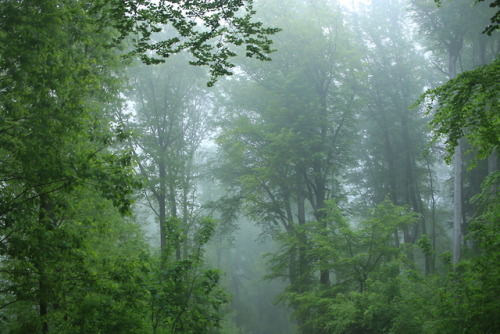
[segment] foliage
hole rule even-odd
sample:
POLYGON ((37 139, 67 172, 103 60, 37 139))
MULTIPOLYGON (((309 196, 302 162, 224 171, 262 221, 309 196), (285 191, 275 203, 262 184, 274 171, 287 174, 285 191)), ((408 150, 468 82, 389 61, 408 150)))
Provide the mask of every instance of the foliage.
POLYGON ((189 244, 189 232, 195 228, 196 204, 194 199, 199 177, 197 156, 201 142, 207 137, 208 109, 210 104, 206 90, 202 85, 204 74, 202 70, 188 65, 184 55, 176 55, 166 64, 152 66, 140 65, 131 69, 131 91, 129 96, 135 103, 135 115, 130 115, 127 125, 136 135, 130 142, 140 175, 144 183, 141 199, 154 215, 160 226, 160 243, 162 248, 169 247, 171 243, 177 244, 179 258, 182 249, 189 244))
POLYGON ((462 73, 455 78, 436 88, 428 91, 421 97, 418 103, 424 103, 429 113, 435 111, 433 119, 430 124, 435 130, 435 140, 442 137, 446 137, 447 160, 450 161, 460 138, 466 137, 472 148, 477 151, 477 159, 483 159, 498 150, 500 142, 500 117, 497 109, 500 98, 500 59, 496 59, 493 63, 462 73))
MULTIPOLYGON (((328 265, 335 274, 337 281, 328 288, 307 289, 292 285, 280 296, 280 301, 294 306, 296 317, 306 313, 309 321, 301 328, 315 328, 322 333, 492 333, 498 332, 498 286, 499 281, 498 264, 499 246, 497 217, 492 217, 498 210, 498 200, 489 203, 488 214, 474 223, 472 235, 475 241, 480 243, 481 252, 479 256, 463 260, 454 271, 449 261, 446 275, 427 275, 422 277, 414 268, 414 263, 406 257, 405 248, 395 247, 392 233, 398 224, 411 224, 417 217, 403 208, 395 206, 386 201, 373 210, 372 217, 357 224, 349 223, 333 203, 329 204, 329 217, 332 222, 328 233, 320 232, 314 224, 309 224, 309 234, 316 247, 309 247, 308 257, 316 260, 318 266, 328 265), (326 264, 319 261, 321 251, 329 254, 330 262, 326 264)), ((271 256, 271 276, 287 276, 280 264, 285 254, 301 239, 287 238, 288 247, 284 247, 281 254, 271 256)))
POLYGON ((138 226, 130 222, 126 222, 112 205, 111 201, 106 201, 92 193, 90 189, 80 189, 68 198, 74 204, 65 210, 65 219, 56 229, 43 231, 39 229, 35 232, 44 235, 45 245, 36 245, 32 236, 26 232, 13 234, 8 261, 2 262, 2 277, 4 284, 3 303, 13 303, 3 311, 2 331, 9 330, 14 333, 23 333, 30 327, 33 333, 38 333, 42 327, 42 321, 47 323, 50 330, 59 333, 94 333, 99 331, 103 333, 136 333, 147 328, 144 319, 140 315, 148 311, 147 304, 148 292, 144 287, 149 271, 147 247, 143 240, 138 226), (37 315, 38 294, 44 293, 50 302, 50 312, 43 317, 37 315), (37 262, 40 256, 44 261, 43 273, 37 262), (45 277, 43 290, 38 287, 41 277, 45 277), (14 247, 20 242, 24 243, 25 251, 14 247))
POLYGON ((151 314, 153 333, 208 333, 212 329, 218 327, 222 318, 221 307, 229 301, 228 295, 218 286, 220 275, 218 270, 202 268, 203 262, 203 248, 212 236, 215 226, 215 221, 205 218, 195 237, 196 251, 184 259, 176 260, 161 266, 157 265, 158 270, 155 274, 155 280, 151 282, 149 287, 151 294, 151 314))
POLYGON ((498 319, 499 310, 498 293, 498 285, 500 278, 498 266, 498 239, 495 247, 477 257, 463 260, 453 269, 449 256, 443 258, 448 267, 446 275, 432 275, 425 277, 419 277, 419 275, 408 275, 401 280, 402 288, 405 292, 402 300, 404 304, 411 307, 413 315, 421 325, 421 333, 497 333, 500 327, 498 319))
POLYGON ((15 325, 16 321, 10 310, 22 306, 26 316, 33 320, 25 325, 39 327, 35 332, 48 332, 51 326, 57 327, 58 319, 53 319, 64 307, 73 305, 71 290, 75 286, 84 286, 87 268, 83 264, 88 250, 85 246, 85 228, 92 222, 85 220, 81 227, 76 216, 81 205, 91 199, 84 196, 91 188, 100 201, 110 200, 122 213, 128 213, 131 203, 130 196, 136 183, 133 176, 130 155, 118 149, 121 141, 127 136, 113 120, 112 116, 120 104, 118 96, 120 81, 117 55, 106 47, 107 34, 97 35, 89 24, 89 19, 81 2, 46 1, 39 3, 30 1, 16 2, 7 1, 0 3, 0 16, 4 18, 0 24, 0 89, 2 93, 0 100, 0 141, 2 193, 0 197, 0 211, 2 231, 1 251, 5 302, 6 312, 15 325), (93 48, 85 46, 93 40, 93 48))
MULTIPOLYGON (((24 333, 133 333, 150 332, 149 286, 154 284, 153 258, 142 238, 142 231, 123 217, 131 214, 132 194, 140 184, 135 177, 131 152, 122 147, 130 135, 116 115, 122 107, 123 74, 122 69, 126 64, 119 55, 119 47, 109 47, 124 37, 127 28, 115 30, 111 22, 113 9, 97 10, 105 2, 73 1, 28 1, 1 1, 0 4, 0 148, 0 231, 1 328, 1 332, 24 333), (95 25, 106 21, 107 25, 95 25)), ((210 299, 210 292, 216 291, 217 273, 207 270, 194 296, 207 299, 202 305, 220 305, 225 297, 210 299)), ((201 310, 187 327, 201 322, 207 328, 218 321, 204 322, 201 310)), ((207 233, 205 226, 199 233, 199 244, 206 243, 207 233)), ((133 2, 121 2, 114 10, 130 6, 133 2)), ((195 260, 190 268, 201 266, 195 260)), ((142 16, 148 14, 139 8, 142 16)))
MULTIPOLYGON (((191 65, 209 67, 211 86, 219 76, 231 74, 236 53, 269 61, 272 35, 279 31, 256 21, 253 1, 43 0, 0 1, 0 332, 13 333, 210 333, 218 331, 229 296, 219 287, 221 272, 205 266, 204 249, 215 231, 215 221, 196 218, 195 151, 205 137, 199 135, 206 122, 197 111, 211 107, 212 96, 195 84, 199 72, 183 70, 172 56, 188 54, 191 65), (164 208, 157 216, 169 241, 157 256, 149 247, 138 224, 131 218, 134 191, 141 185, 134 174, 140 168, 149 193, 159 200, 150 209, 164 208), (171 67, 148 67, 148 78, 132 82, 142 107, 132 127, 122 119, 124 70, 134 56, 149 64, 157 64, 169 57, 171 67), (136 153, 126 148, 133 139, 138 143, 136 153), (130 126, 139 137, 131 137, 130 126), (166 70, 170 76, 156 76, 166 70)), ((421 119, 405 111, 408 103, 424 84, 425 73, 410 44, 410 27, 398 2, 392 0, 386 16, 381 10, 383 2, 371 2, 381 15, 359 17, 360 40, 366 47, 356 47, 345 17, 331 6, 320 8, 321 0, 268 4, 261 17, 283 26, 274 62, 259 65, 240 61, 237 73, 221 93, 220 133, 222 176, 232 193, 213 206, 228 208, 222 218, 232 221, 241 207, 280 243, 281 249, 270 257, 269 277, 285 279, 289 286, 279 299, 292 308, 302 333, 500 333, 499 211, 498 186, 500 177, 495 162, 499 144, 499 60, 464 73, 420 97, 430 116, 434 112, 435 143, 444 138, 450 156, 461 137, 466 137, 478 160, 490 157, 491 172, 466 214, 468 234, 463 245, 466 251, 462 261, 452 267, 446 254, 442 255, 444 271, 421 276, 418 267, 437 251, 435 234, 424 231, 427 211, 422 166, 418 152, 426 140, 416 141, 421 119), (363 170, 362 195, 366 212, 353 214, 333 200, 343 204, 345 174, 363 170), (359 139, 368 147, 354 168, 351 144, 359 139), (355 137, 355 121, 369 125, 355 137)), ((471 1, 443 2, 444 10, 437 10, 432 1, 412 1, 425 35, 450 56, 449 76, 454 78, 459 66, 485 64, 496 46, 473 32, 476 26, 484 27, 485 11, 471 11, 471 1)), ((270 319, 273 313, 259 303, 253 308, 242 305, 247 290, 239 297, 235 325, 226 329, 252 331, 253 326, 240 326, 246 311, 270 319)), ((486 30, 490 35, 498 29, 498 12, 486 30)), ((247 300, 268 300, 265 290, 247 300)))
MULTIPOLYGON (((307 323, 303 327, 315 328, 326 333, 388 333, 392 327, 405 328, 410 334, 416 323, 405 320, 410 311, 407 307, 402 308, 402 293, 399 288, 399 276, 401 271, 412 266, 406 259, 404 248, 397 247, 394 238, 394 232, 397 227, 414 223, 418 216, 402 207, 395 206, 387 200, 375 208, 368 219, 357 222, 349 222, 335 203, 331 202, 326 206, 328 225, 325 231, 316 222, 307 225, 310 246, 307 247, 307 256, 315 266, 326 268, 335 274, 335 283, 328 287, 311 288, 311 286, 290 285, 286 292, 280 296, 280 301, 292 305, 298 317, 308 315, 307 323)), ((270 255, 270 277, 286 277, 285 267, 279 265, 289 256, 289 251, 301 244, 301 238, 288 237, 281 253, 276 255, 270 255)))
POLYGON ((244 46, 246 57, 254 57, 260 60, 268 60, 272 42, 267 36, 277 33, 279 29, 263 27, 263 23, 252 21, 255 14, 252 0, 205 1, 192 1, 182 2, 178 1, 116 0, 111 1, 101 0, 91 2, 89 12, 97 15, 95 22, 101 27, 113 26, 119 33, 114 42, 119 43, 130 35, 133 48, 127 56, 138 56, 147 64, 156 64, 163 61, 171 55, 186 50, 195 58, 189 63, 199 66, 206 66, 210 67, 211 79, 207 85, 212 86, 219 76, 232 74, 230 70, 234 65, 229 59, 237 55, 231 46, 244 46), (155 34, 166 30, 172 33, 170 38, 155 41, 155 34), (150 55, 155 52, 160 58, 150 55))

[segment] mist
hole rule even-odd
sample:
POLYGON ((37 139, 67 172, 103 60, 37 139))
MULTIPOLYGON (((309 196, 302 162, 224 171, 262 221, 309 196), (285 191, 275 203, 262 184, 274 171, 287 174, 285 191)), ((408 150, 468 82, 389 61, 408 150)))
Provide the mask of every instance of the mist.
POLYGON ((500 333, 500 304, 498 167, 500 90, 498 1, 426 0, 317 1, 313 0, 198 2, 187 1, 131 2, 47 1, 43 5, 25 1, 0 1, 0 333, 204 333, 211 334, 500 333))

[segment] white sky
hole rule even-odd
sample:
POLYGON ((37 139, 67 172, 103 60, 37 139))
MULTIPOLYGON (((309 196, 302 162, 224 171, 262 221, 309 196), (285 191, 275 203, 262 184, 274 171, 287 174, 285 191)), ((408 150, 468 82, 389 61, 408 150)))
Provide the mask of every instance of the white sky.
POLYGON ((357 10, 359 4, 367 4, 371 1, 369 0, 337 0, 341 5, 349 9, 350 10, 357 10))

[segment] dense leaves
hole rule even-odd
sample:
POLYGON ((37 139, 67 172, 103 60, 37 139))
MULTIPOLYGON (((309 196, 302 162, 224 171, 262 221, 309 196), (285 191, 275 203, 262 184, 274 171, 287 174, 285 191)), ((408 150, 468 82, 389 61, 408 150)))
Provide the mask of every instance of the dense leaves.
POLYGON ((485 65, 474 70, 462 73, 453 79, 435 89, 429 91, 424 94, 420 102, 425 104, 430 112, 435 111, 431 124, 435 129, 436 138, 445 137, 449 160, 460 138, 464 137, 468 139, 472 149, 477 150, 477 159, 483 159, 498 150, 500 142, 500 117, 497 109, 500 98, 500 60, 496 59, 491 65, 485 65))
MULTIPOLYGON (((486 287, 498 281, 489 258, 495 259, 497 219, 493 202, 497 202, 497 185, 492 174, 481 197, 488 205, 469 202, 484 177, 484 163, 463 176, 465 219, 466 239, 456 238, 458 247, 464 251, 464 261, 454 268, 449 262, 448 190, 444 181, 447 172, 441 161, 439 136, 470 137, 471 153, 480 151, 476 158, 471 155, 466 159, 484 159, 497 150, 499 133, 496 114, 498 76, 495 63, 461 75, 439 88, 429 91, 422 100, 437 110, 435 114, 408 109, 426 87, 438 83, 443 73, 453 78, 461 69, 489 62, 497 44, 477 36, 473 29, 482 26, 486 12, 483 7, 473 8, 468 1, 447 2, 440 10, 430 1, 412 1, 412 13, 425 39, 426 55, 416 45, 408 13, 402 1, 373 1, 362 14, 352 16, 362 47, 356 47, 347 32, 339 33, 338 17, 331 11, 328 19, 314 11, 318 2, 292 3, 279 9, 286 14, 273 62, 258 68, 243 63, 244 74, 230 82, 223 94, 221 132, 219 139, 221 168, 217 171, 245 213, 279 244, 280 249, 269 256, 269 278, 281 278, 289 285, 278 300, 291 308, 301 333, 449 333, 461 330, 476 332, 495 332, 496 320, 479 314, 498 314, 498 302, 492 302, 493 290, 486 287), (321 32, 311 23, 303 30, 303 25, 311 16, 317 19, 321 32), (494 273, 488 277, 480 275, 482 264, 494 273), (434 134, 424 125, 432 118, 431 126, 439 126, 434 134), (433 75, 429 61, 442 70, 433 75), (477 313, 470 310, 475 303, 483 305, 477 313), (301 20, 293 20, 295 12, 301 12, 301 20), (348 58, 361 55, 362 63, 348 58), (478 18, 468 24, 471 12, 478 18)), ((272 5, 266 14, 277 22, 272 5)))
MULTIPOLYGON (((288 291, 281 295, 280 300, 294 307, 296 316, 307 315, 307 322, 301 326, 304 331, 314 328, 319 332, 336 333, 358 333, 368 332, 378 333, 383 327, 402 326, 398 322, 405 316, 400 313, 406 310, 395 307, 392 311, 388 311, 386 302, 397 303, 401 297, 398 282, 398 276, 401 271, 412 267, 406 260, 405 249, 398 247, 394 238, 394 231, 399 227, 411 225, 417 220, 418 216, 402 207, 395 206, 387 200, 375 208, 368 219, 358 222, 348 219, 334 202, 329 202, 325 210, 325 218, 328 222, 326 229, 317 223, 309 223, 304 227, 309 237, 306 255, 313 267, 327 269, 335 275, 330 286, 314 288, 291 286, 288 291)), ((291 251, 303 242, 300 237, 288 237, 284 235, 282 252, 270 256, 270 277, 287 277, 286 268, 281 264, 287 261, 291 251)))
POLYGON ((254 57, 260 60, 270 60, 268 55, 271 51, 272 42, 267 36, 277 33, 278 29, 264 27, 261 22, 254 21, 253 1, 238 0, 220 1, 150 1, 140 0, 124 1, 93 1, 89 11, 95 12, 99 15, 95 23, 102 27, 112 26, 117 29, 120 35, 115 39, 116 44, 130 35, 133 49, 128 56, 138 55, 147 65, 162 62, 171 55, 186 50, 195 57, 190 63, 194 65, 210 67, 211 77, 209 86, 213 85, 219 76, 232 74, 231 69, 234 65, 229 58, 236 56, 236 52, 230 46, 245 46, 244 54, 248 57, 254 57), (157 40, 154 36, 161 31, 165 31, 171 36, 165 39, 157 40), (151 52, 155 53, 158 57, 151 56, 151 52))
MULTIPOLYGON (((165 274, 155 275, 155 257, 150 255, 139 228, 122 216, 131 214, 133 204, 131 196, 140 185, 134 175, 132 153, 123 147, 131 138, 121 116, 125 63, 123 55, 140 56, 145 63, 155 63, 163 60, 148 56, 154 51, 163 58, 187 49, 193 56, 192 65, 208 65, 212 74, 211 84, 220 75, 229 74, 229 58, 235 55, 228 45, 243 45, 247 56, 267 60, 271 42, 267 37, 276 31, 253 21, 252 2, 236 1, 225 2, 73 1, 27 1, 0 1, 0 188, 0 231, 2 332, 23 333, 133 333, 148 332, 151 327, 149 301, 155 299, 149 288, 165 274), (162 29, 173 29, 179 35, 163 41, 155 40, 162 29)), ((164 307, 177 307, 175 319, 188 310, 184 304, 195 298, 198 309, 190 307, 190 319, 182 321, 182 330, 200 333, 219 323, 218 307, 226 301, 225 295, 217 289, 218 273, 212 270, 201 271, 201 248, 208 241, 211 229, 200 225, 193 247, 197 247, 196 259, 188 259, 173 266, 180 276, 162 289, 168 296, 178 293, 176 304, 170 300, 164 301, 164 307), (184 284, 189 288, 177 289, 184 284), (188 289, 191 297, 185 297, 188 289)), ((171 332, 163 321, 158 330, 171 332)))
POLYGON ((151 320, 154 333, 207 333, 213 328, 217 328, 222 318, 221 307, 229 301, 229 296, 218 286, 220 275, 218 270, 202 268, 203 262, 203 248, 212 236, 215 226, 215 221, 208 219, 201 221, 201 227, 195 235, 195 251, 184 259, 175 260, 157 267, 160 270, 156 272, 157 281, 149 286, 151 293, 151 320))
POLYGON ((498 164, 499 122, 498 1, 443 0, 438 8, 432 0, 404 1, 374 0, 351 14, 332 1, 255 2, 261 10, 258 22, 253 1, 44 0, 0 1, 0 327, 1 333, 210 333, 291 332, 281 317, 283 313, 267 305, 273 293, 265 288, 254 294, 258 274, 266 267, 255 257, 267 247, 251 246, 246 233, 233 240, 225 234, 254 220, 269 243, 267 278, 283 280, 278 301, 289 307, 300 334, 339 333, 500 333, 500 308, 498 164), (439 161, 455 152, 455 227, 453 255, 450 248, 448 168, 439 161), (200 169, 202 145, 215 152, 209 131, 217 133, 216 170, 200 169), (273 62, 253 63, 235 54, 269 61, 273 33, 278 43, 273 62), (234 71, 236 75, 221 84, 217 93, 202 86, 234 71), (217 263, 227 268, 228 276, 207 264, 205 250, 211 248, 217 263), (224 227, 204 214, 215 211, 223 219, 224 227), (424 109, 407 109, 424 90, 429 89, 417 102, 424 109), (233 303, 220 284, 233 288, 233 303), (416 42, 417 29, 424 40, 416 42), (201 183, 202 175, 214 177, 201 183), (215 245, 208 243, 217 234, 215 245))

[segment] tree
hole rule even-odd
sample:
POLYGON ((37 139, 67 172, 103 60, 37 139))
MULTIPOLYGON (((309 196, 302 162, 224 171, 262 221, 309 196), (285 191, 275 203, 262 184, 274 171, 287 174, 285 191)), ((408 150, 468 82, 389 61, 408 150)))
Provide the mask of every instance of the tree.
POLYGON ((438 87, 427 91, 417 103, 426 105, 428 112, 434 112, 431 125, 435 131, 434 140, 444 137, 448 163, 464 138, 467 140, 474 155, 468 169, 474 169, 486 157, 490 165, 489 174, 482 182, 481 191, 471 199, 477 205, 468 222, 469 233, 466 237, 476 244, 476 255, 457 257, 459 251, 455 246, 453 260, 450 264, 448 276, 437 283, 440 287, 436 297, 436 290, 430 290, 429 296, 435 295, 436 306, 434 327, 443 332, 453 332, 465 328, 471 332, 496 332, 500 327, 498 320, 489 316, 498 312, 498 302, 494 296, 498 293, 495 288, 499 285, 498 264, 499 245, 498 234, 498 174, 497 168, 498 138, 498 117, 494 111, 498 100, 498 82, 499 75, 498 58, 491 63, 460 74, 438 87))
MULTIPOLYGON (((212 81, 219 75, 228 74, 231 63, 227 60, 234 54, 229 45, 246 45, 246 55, 266 59, 270 49, 270 40, 266 37, 277 30, 264 28, 259 22, 253 22, 252 2, 232 1, 222 3, 188 2, 180 5, 176 2, 122 1, 8 1, 0 1, 0 112, 0 154, 2 161, 0 169, 1 188, 0 205, 2 281, 7 287, 2 292, 3 308, 9 310, 19 305, 26 306, 28 311, 15 319, 28 327, 19 327, 18 331, 47 333, 66 320, 59 310, 69 304, 64 286, 72 268, 85 277, 78 255, 91 253, 88 248, 79 246, 94 237, 82 232, 93 220, 85 220, 81 229, 72 227, 78 221, 74 208, 89 200, 81 195, 83 191, 93 191, 102 201, 109 200, 124 214, 129 214, 133 189, 139 184, 133 177, 131 154, 121 146, 129 135, 115 117, 121 105, 123 55, 139 55, 147 63, 162 61, 145 55, 153 51, 164 57, 187 50, 194 54, 193 65, 206 65, 212 69, 212 81), (178 36, 166 41, 153 41, 162 26, 169 23, 178 36), (119 50, 127 47, 126 40, 132 44, 131 52, 119 50), (206 30, 198 29, 198 22, 203 22, 206 30), (246 13, 237 13, 241 6, 246 13), (88 238, 79 238, 78 233, 88 238), (31 319, 21 319, 25 315, 31 319)), ((94 324, 83 324, 79 331, 93 331, 102 324, 105 309, 111 305, 128 306, 110 298, 110 294, 124 295, 127 288, 112 279, 104 294, 94 290, 85 303, 97 303, 104 313, 88 313, 94 324)), ((98 290, 103 287, 71 278, 69 284, 98 290)), ((119 332, 124 329, 112 326, 102 331, 119 332)), ((129 329, 137 333, 141 325, 129 329)), ((85 312, 83 305, 77 312, 85 312)))
POLYGON ((2 116, 0 125, 2 164, 1 170, 2 190, 0 211, 2 228, 2 254, 5 265, 22 265, 22 270, 9 272, 8 283, 20 282, 9 291, 14 297, 7 304, 37 299, 40 326, 38 331, 49 332, 49 314, 58 302, 56 273, 66 249, 63 224, 71 220, 70 207, 75 204, 71 199, 84 184, 93 183, 97 192, 105 199, 111 200, 124 214, 129 210, 131 193, 134 184, 129 156, 125 152, 109 150, 111 145, 120 141, 125 135, 117 125, 112 125, 112 114, 118 106, 119 75, 114 64, 116 60, 115 53, 106 47, 108 41, 105 35, 97 35, 91 25, 83 3, 47 1, 42 3, 24 1, 20 3, 7 1, 0 4, 1 27, 0 80, 2 94, 0 108, 2 116), (93 44, 91 49, 86 45, 90 39, 93 44), (68 46, 62 50, 59 45, 68 46))
MULTIPOLYGON (((495 30, 497 32, 500 26, 500 11, 497 10, 497 11, 490 19, 491 24, 486 27, 483 33, 486 33, 491 36, 495 30)), ((496 7, 500 7, 500 1, 496 0, 494 0, 489 6, 492 8, 496 7)), ((485 0, 483 0, 477 0, 477 2, 481 2, 485 0)))
POLYGON ((135 130, 137 137, 132 143, 141 176, 146 181, 145 194, 145 202, 155 215, 160 225, 160 243, 162 252, 167 253, 167 249, 175 251, 177 260, 181 258, 182 249, 187 256, 188 237, 190 229, 195 229, 196 214, 193 196, 196 190, 196 166, 195 155, 201 143, 207 136, 207 130, 209 102, 208 94, 201 86, 204 77, 203 72, 188 65, 185 59, 177 57, 170 59, 169 63, 153 67, 142 65, 133 70, 132 97, 135 101, 137 116, 129 122, 129 126, 135 130))
POLYGON ((444 137, 447 153, 448 151, 447 161, 451 161, 453 151, 458 144, 459 139, 465 137, 477 154, 476 161, 487 158, 498 150, 499 140, 500 121, 495 109, 499 96, 500 63, 498 59, 489 64, 460 74, 455 78, 436 88, 428 91, 422 96, 419 102, 425 104, 428 112, 433 112, 432 126, 435 130, 435 140, 444 137))
MULTIPOLYGON (((421 153, 427 147, 429 139, 425 125, 426 121, 421 114, 409 111, 409 108, 420 94, 428 81, 429 69, 422 54, 414 46, 411 32, 408 28, 408 16, 402 1, 373 1, 363 12, 353 16, 361 45, 365 45, 364 50, 365 69, 367 77, 366 82, 360 85, 363 102, 360 114, 359 133, 360 143, 355 147, 359 167, 351 175, 357 190, 357 200, 361 203, 360 209, 373 207, 389 197, 393 203, 410 207, 419 214, 421 219, 413 226, 404 226, 402 231, 394 230, 394 237, 397 243, 416 243, 420 235, 431 235, 435 241, 436 233, 429 233, 436 223, 429 214, 432 198, 427 191, 427 176, 424 168, 426 163, 432 163, 425 160, 421 153)), ((430 253, 425 256, 424 270, 428 273, 433 272, 433 261, 430 253)))
POLYGON ((58 227, 51 230, 44 230, 34 223, 29 227, 35 230, 30 233, 26 231, 26 226, 18 226, 19 230, 11 234, 9 248, 1 267, 2 291, 2 320, 0 327, 3 332, 22 333, 40 333, 43 325, 51 332, 62 333, 93 333, 100 331, 107 333, 132 333, 145 332, 148 327, 144 320, 149 310, 148 304, 149 292, 145 286, 150 276, 150 258, 147 246, 140 232, 140 227, 129 220, 125 220, 110 200, 104 200, 90 187, 79 187, 78 191, 68 194, 66 200, 72 204, 64 212, 65 217, 58 222, 58 227), (45 291, 39 291, 39 273, 34 259, 44 258, 45 291), (43 317, 39 316, 39 294, 44 293, 47 299, 47 313, 43 317), (34 233, 43 234, 44 245, 36 244, 34 233))
MULTIPOLYGON (((418 219, 418 215, 410 210, 393 205, 389 200, 385 200, 370 211, 366 219, 355 222, 347 217, 334 201, 329 201, 325 209, 325 216, 328 222, 326 229, 318 223, 311 223, 306 225, 310 245, 307 249, 307 258, 316 258, 329 259, 321 264, 330 267, 335 274, 335 280, 328 289, 311 289, 300 293, 289 288, 280 298, 299 306, 294 311, 299 314, 305 311, 308 316, 307 321, 312 327, 319 328, 321 333, 383 333, 395 328, 405 332, 414 332, 412 326, 418 327, 416 323, 405 318, 409 312, 407 308, 399 308, 401 295, 398 281, 400 272, 411 266, 407 264, 406 251, 396 243, 393 237, 393 230, 414 224, 418 219), (399 305, 393 309, 390 304, 399 305)), ((283 265, 293 244, 301 241, 284 235, 287 241, 280 253, 271 256, 270 275, 279 277, 285 274, 283 265)))
MULTIPOLYGON (((335 10, 319 12, 314 5, 297 3, 292 6, 279 4, 265 13, 286 18, 281 25, 288 28, 278 38, 279 51, 275 53, 274 61, 267 66, 257 69, 247 63, 241 66, 245 72, 240 77, 229 82, 232 88, 223 96, 226 112, 221 123, 222 132, 218 139, 224 164, 222 177, 232 188, 236 197, 242 199, 244 210, 249 217, 261 224, 265 231, 273 235, 282 230, 299 240, 290 251, 287 264, 288 278, 293 289, 298 292, 304 292, 318 285, 326 287, 330 284, 330 271, 326 268, 316 267, 311 271, 311 264, 306 256, 308 237, 303 227, 310 219, 325 224, 323 211, 327 198, 342 197, 342 190, 337 181, 343 166, 349 161, 347 154, 354 115, 352 111, 356 105, 356 93, 353 88, 357 75, 357 64, 351 55, 356 51, 351 46, 350 34, 341 17, 335 10), (301 43, 302 49, 296 49, 296 43, 301 43), (316 273, 320 276, 317 282, 316 273)), ((308 314, 302 313, 298 321, 304 334, 316 331, 306 324, 308 314)))
POLYGON ((216 222, 210 219, 204 219, 194 234, 193 251, 184 258, 166 263, 160 257, 161 265, 155 267, 155 279, 150 283, 151 299, 151 313, 150 317, 153 333, 183 333, 187 332, 198 333, 208 333, 213 329, 218 327, 222 317, 221 307, 229 301, 229 297, 219 286, 220 271, 213 269, 207 269, 203 268, 204 261, 203 257, 205 245, 210 239, 215 230, 216 222))
MULTIPOLYGON (((433 2, 416 1, 412 3, 414 14, 423 34, 431 44, 430 49, 437 54, 446 51, 448 68, 445 72, 449 79, 454 79, 460 71, 457 66, 462 64, 462 57, 465 52, 471 32, 476 36, 472 28, 478 25, 469 23, 471 17, 477 18, 472 22, 478 22, 480 26, 484 24, 485 14, 481 9, 479 5, 472 7, 469 1, 451 1, 444 3, 438 9, 433 2)), ((461 255, 461 247, 463 240, 464 228, 466 224, 466 215, 464 211, 464 204, 467 200, 463 193, 464 184, 463 179, 463 167, 464 163, 463 152, 466 143, 460 138, 454 152, 454 212, 453 243, 454 263, 457 263, 461 255)), ((483 39, 479 39, 480 44, 479 53, 484 55, 479 58, 484 62, 486 58, 484 52, 486 45, 483 39)), ((473 68, 478 65, 472 63, 473 68)))

